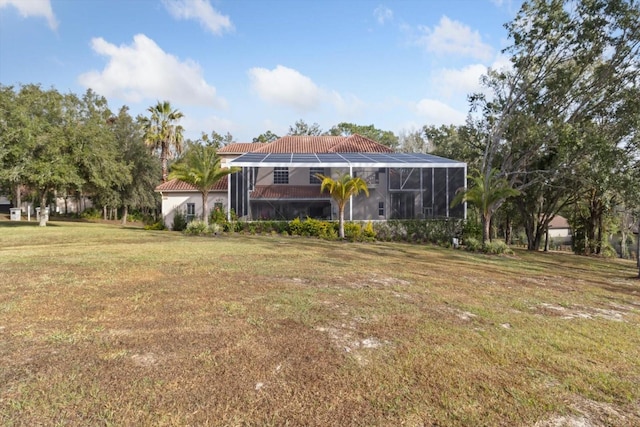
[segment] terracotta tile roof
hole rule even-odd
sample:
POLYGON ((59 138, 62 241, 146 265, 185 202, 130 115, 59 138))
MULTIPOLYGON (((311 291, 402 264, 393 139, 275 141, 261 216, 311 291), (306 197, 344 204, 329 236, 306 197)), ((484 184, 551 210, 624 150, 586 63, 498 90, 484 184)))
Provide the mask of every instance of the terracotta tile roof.
POLYGON ((316 199, 329 200, 330 196, 327 194, 321 194, 319 185, 302 185, 298 186, 292 185, 258 185, 250 195, 251 200, 261 199, 274 200, 301 199, 316 199))
POLYGON ((266 144, 264 143, 231 143, 217 150, 218 153, 233 154, 243 154, 249 152, 255 151, 266 144))
POLYGON ((347 137, 323 135, 319 136, 286 136, 270 143, 260 145, 254 152, 263 153, 344 153, 349 152, 380 153, 393 152, 392 149, 360 135, 356 134, 347 137))
POLYGON ((556 215, 549 223, 549 228, 556 229, 567 228, 571 228, 566 218, 563 217, 559 215, 556 215))
MULTIPOLYGON (((188 183, 174 179, 156 186, 155 191, 158 192, 187 192, 198 191, 194 186, 188 183)), ((209 191, 227 191, 227 179, 223 178, 215 184, 209 191)))

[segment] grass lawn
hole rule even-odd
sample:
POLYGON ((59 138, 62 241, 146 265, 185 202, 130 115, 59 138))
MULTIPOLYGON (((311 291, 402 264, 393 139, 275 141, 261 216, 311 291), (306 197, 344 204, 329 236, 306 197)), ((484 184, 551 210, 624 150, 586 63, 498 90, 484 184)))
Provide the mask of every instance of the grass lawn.
POLYGON ((33 223, 0 221, 0 425, 115 425, 468 426, 640 426, 640 283, 634 262, 581 257, 565 253, 529 253, 521 250, 511 257, 488 256, 429 246, 388 243, 354 244, 293 237, 229 235, 212 238, 187 237, 177 233, 86 223, 54 222, 42 229, 33 223))

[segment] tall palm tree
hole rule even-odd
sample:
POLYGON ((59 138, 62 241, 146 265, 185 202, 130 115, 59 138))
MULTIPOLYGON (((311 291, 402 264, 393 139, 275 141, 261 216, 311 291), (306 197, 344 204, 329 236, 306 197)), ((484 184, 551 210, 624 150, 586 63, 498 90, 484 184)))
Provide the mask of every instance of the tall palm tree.
POLYGON ((345 239, 344 230, 344 210, 347 202, 350 200, 351 196, 357 196, 362 190, 368 197, 369 195, 367 184, 362 178, 357 177, 353 178, 347 173, 335 177, 337 178, 335 179, 319 174, 315 174, 321 181, 321 192, 328 191, 331 197, 335 200, 338 205, 339 213, 339 235, 341 239, 345 239))
POLYGON ((452 207, 463 202, 469 202, 476 206, 480 211, 483 230, 483 244, 490 240, 490 225, 493 212, 491 208, 496 202, 506 199, 510 197, 519 195, 521 191, 512 188, 507 179, 501 175, 499 169, 493 168, 488 174, 483 176, 479 172, 469 176, 473 184, 468 188, 458 192, 458 193, 451 203, 452 207))
POLYGON ((237 172, 240 168, 221 168, 221 159, 217 154, 214 146, 191 145, 182 159, 172 166, 172 170, 168 177, 171 179, 176 179, 193 185, 199 190, 202 196, 202 219, 208 226, 208 195, 211 189, 216 183, 229 174, 237 172))
POLYGON ((168 174, 167 160, 177 154, 182 153, 183 143, 183 126, 175 124, 185 115, 177 109, 173 109, 169 101, 158 101, 157 105, 151 106, 147 110, 152 116, 143 118, 142 122, 144 130, 144 143, 155 151, 159 153, 162 166, 162 181, 166 182, 168 174))

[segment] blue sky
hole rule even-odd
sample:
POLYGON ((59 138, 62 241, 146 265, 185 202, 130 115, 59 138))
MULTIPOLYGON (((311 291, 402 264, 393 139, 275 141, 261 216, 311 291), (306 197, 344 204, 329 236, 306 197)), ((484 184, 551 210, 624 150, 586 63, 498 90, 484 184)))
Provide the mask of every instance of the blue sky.
POLYGON ((107 98, 113 112, 128 104, 133 115, 145 113, 146 108, 165 98, 186 115, 182 122, 188 138, 197 138, 202 131, 230 132, 238 142, 246 142, 268 130, 282 136, 297 119, 319 124, 323 131, 342 121, 374 126, 397 133, 426 125, 461 124, 468 112, 467 94, 480 89, 479 78, 489 67, 500 68, 509 62, 500 51, 509 43, 503 24, 513 18, 520 4, 519 0, 402 0, 390 1, 342 0, 0 0, 0 83, 7 85, 34 83, 81 95, 88 87, 107 98))

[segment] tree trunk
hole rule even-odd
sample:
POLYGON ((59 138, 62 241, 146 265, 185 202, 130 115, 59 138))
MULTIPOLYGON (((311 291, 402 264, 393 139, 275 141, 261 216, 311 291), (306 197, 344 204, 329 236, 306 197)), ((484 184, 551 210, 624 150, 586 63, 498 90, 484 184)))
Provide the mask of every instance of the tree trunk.
POLYGON ((640 220, 638 223, 638 228, 637 230, 638 232, 636 240, 636 253, 638 272, 638 277, 640 280, 640 220))
POLYGON ((202 197, 202 219, 208 227, 209 224, 207 204, 208 198, 208 192, 203 192, 201 193, 202 197))
POLYGON ((168 173, 167 156, 168 158, 166 150, 163 149, 161 153, 161 159, 162 177, 162 181, 163 183, 167 181, 168 173))
POLYGON ((128 206, 125 204, 123 207, 123 211, 121 224, 124 225, 126 225, 127 221, 128 211, 128 206))
POLYGON ((47 223, 46 208, 46 190, 45 190, 41 192, 40 199, 40 213, 39 226, 44 227, 45 227, 47 223))
POLYGON ((17 183, 15 189, 15 200, 14 207, 17 208, 21 208, 21 202, 22 204, 21 197, 21 184, 17 183))
POLYGON ((344 227, 344 214, 345 206, 343 205, 339 205, 339 235, 340 239, 344 239, 345 238, 344 227))
POLYGON ((487 214, 482 214, 482 243, 483 245, 487 243, 491 237, 491 214, 489 213, 485 213, 487 214))
POLYGON ((548 252, 549 250, 549 230, 547 225, 545 235, 545 241, 544 252, 548 252))
POLYGON ((507 214, 505 225, 505 243, 508 245, 512 243, 511 241, 512 231, 512 223, 511 216, 507 214))
POLYGON ((107 205, 103 206, 103 219, 106 221, 108 218, 107 206, 105 206, 107 205))

